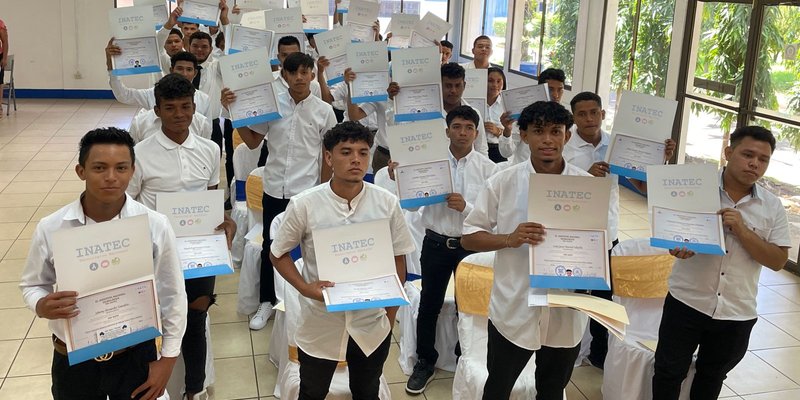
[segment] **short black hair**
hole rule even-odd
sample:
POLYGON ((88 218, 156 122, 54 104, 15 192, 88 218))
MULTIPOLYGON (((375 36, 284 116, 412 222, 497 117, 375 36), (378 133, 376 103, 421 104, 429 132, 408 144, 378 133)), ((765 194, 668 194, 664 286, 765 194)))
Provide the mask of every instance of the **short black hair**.
POLYGON ((313 71, 314 65, 314 61, 312 57, 304 53, 300 52, 295 52, 286 57, 283 64, 283 68, 286 72, 293 73, 298 71, 301 67, 305 67, 313 71))
POLYGON ((170 58, 171 67, 174 68, 176 63, 179 61, 187 61, 192 63, 196 70, 198 66, 198 61, 196 57, 192 53, 185 51, 179 51, 170 58))
POLYGON ((529 125, 532 124, 535 126, 544 126, 548 124, 563 125, 567 131, 572 127, 574 121, 572 115, 565 107, 558 103, 547 101, 538 101, 525 107, 517 121, 518 126, 522 130, 527 130, 529 125))
POLYGON ((440 43, 442 46, 447 48, 451 50, 453 50, 454 46, 452 43, 447 40, 442 40, 440 43))
POLYGON ((183 34, 181 30, 177 28, 172 28, 169 33, 168 36, 171 35, 176 35, 180 37, 181 39, 183 38, 183 34))
POLYGON ((196 90, 191 82, 182 75, 175 73, 170 73, 162 78, 155 84, 154 93, 156 104, 156 106, 160 106, 160 100, 171 100, 189 97, 194 101, 194 95, 196 90))
POLYGON ((374 141, 374 134, 366 127, 360 123, 355 121, 344 121, 336 125, 325 133, 323 137, 323 142, 324 148, 328 151, 332 151, 337 144, 344 142, 354 142, 365 141, 371 149, 374 141))
POLYGON ((771 131, 763 127, 754 125, 752 126, 737 127, 730 135, 730 145, 732 148, 737 146, 746 137, 750 137, 758 141, 763 141, 769 143, 772 152, 774 152, 776 147, 776 141, 775 137, 771 131))
POLYGON ((198 27, 199 30, 200 24, 196 22, 181 22, 181 26, 186 24, 190 25, 194 25, 198 27))
POLYGON ((598 94, 592 92, 587 91, 581 92, 574 96, 570 103, 571 109, 574 114, 575 108, 577 103, 583 101, 595 101, 600 108, 602 108, 602 100, 598 94))
POLYGON ((507 88, 507 81, 506 77, 502 68, 490 66, 488 69, 487 76, 492 73, 499 73, 502 77, 503 81, 503 85, 502 90, 506 90, 507 88))
POLYGON ((466 120, 471 121, 475 124, 476 130, 479 126, 480 122, 480 117, 478 113, 470 106, 462 105, 455 108, 448 112, 446 116, 446 123, 448 128, 454 119, 458 117, 466 120))
POLYGON ((462 66, 457 63, 453 62, 448 62, 450 63, 443 64, 440 69, 442 78, 456 79, 460 79, 465 80, 465 70, 462 66))
POLYGON ((225 41, 225 37, 224 32, 220 31, 215 38, 215 46, 220 49, 224 51, 225 41))
POLYGON ((298 48, 302 49, 302 47, 298 38, 294 36, 288 35, 289 36, 284 36, 279 39, 277 49, 278 49, 282 46, 289 46, 294 45, 298 46, 298 48))
POLYGON ((481 35, 474 39, 473 43, 473 47, 476 45, 479 40, 488 40, 491 42, 492 42, 491 38, 485 35, 481 35))
POLYGON ((81 139, 79 145, 79 156, 78 161, 80 165, 85 167, 85 163, 92 146, 100 144, 114 144, 128 146, 132 165, 135 161, 134 146, 134 141, 128 131, 114 127, 107 127, 105 128, 97 128, 86 133, 81 139))
POLYGON ((547 68, 539 74, 538 83, 541 84, 545 83, 549 80, 556 80, 562 83, 565 83, 566 77, 564 71, 560 69, 552 68, 547 68))
POLYGON ((201 31, 196 31, 190 36, 189 41, 190 46, 192 42, 196 40, 207 40, 209 44, 210 47, 213 47, 214 43, 211 37, 208 33, 201 31))

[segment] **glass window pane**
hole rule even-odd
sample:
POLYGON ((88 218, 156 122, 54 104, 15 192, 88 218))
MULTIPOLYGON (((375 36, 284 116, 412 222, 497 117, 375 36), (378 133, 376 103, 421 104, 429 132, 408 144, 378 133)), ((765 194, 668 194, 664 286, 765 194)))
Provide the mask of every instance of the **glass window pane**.
POLYGON ((732 112, 686 99, 691 109, 688 118, 687 131, 685 135, 686 144, 685 151, 685 164, 712 164, 719 165, 725 147, 728 143, 728 138, 736 123, 736 114, 732 112))
POLYGON ((115 0, 116 8, 128 7, 133 6, 133 0, 115 0))
POLYGON ((513 46, 511 54, 511 69, 534 76, 538 76, 539 71, 550 67, 563 69, 567 76, 567 84, 571 84, 574 68, 574 57, 580 0, 536 0, 516 3, 515 14, 524 18, 514 23, 513 46), (541 34, 544 25, 544 35, 541 34))
POLYGON ((410 14, 417 14, 422 17, 429 12, 430 12, 445 20, 448 20, 448 0, 422 0, 418 1, 406 0, 402 0, 402 7, 403 13, 410 14))
POLYGON ((800 7, 796 6, 783 5, 765 7, 764 22, 758 60, 756 68, 755 90, 754 95, 758 109, 778 112, 787 116, 800 114, 800 66, 795 45, 800 42, 800 7))
POLYGON ((467 57, 472 57, 472 50, 474 39, 481 35, 485 35, 491 38, 493 46, 493 52, 490 58, 490 63, 503 66, 505 61, 506 39, 508 16, 508 0, 486 0, 484 1, 472 1, 464 3, 463 21, 460 54, 467 57))
POLYGON ((462 30, 460 54, 468 57, 472 56, 471 48, 475 38, 483 34, 485 25, 484 23, 484 12, 486 0, 482 1, 470 1, 464 2, 464 6, 462 18, 462 30))

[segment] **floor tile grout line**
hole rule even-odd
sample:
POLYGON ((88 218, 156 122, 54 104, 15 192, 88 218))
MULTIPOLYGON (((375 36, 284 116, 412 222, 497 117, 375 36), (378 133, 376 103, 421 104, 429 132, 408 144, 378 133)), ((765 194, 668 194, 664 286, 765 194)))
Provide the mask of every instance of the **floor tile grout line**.
POLYGON ((771 367, 776 371, 782 375, 787 379, 797 385, 797 387, 792 389, 800 389, 800 381, 795 380, 790 377, 767 360, 761 357, 754 351, 749 351, 748 349, 748 352, 750 352, 756 357, 771 367))

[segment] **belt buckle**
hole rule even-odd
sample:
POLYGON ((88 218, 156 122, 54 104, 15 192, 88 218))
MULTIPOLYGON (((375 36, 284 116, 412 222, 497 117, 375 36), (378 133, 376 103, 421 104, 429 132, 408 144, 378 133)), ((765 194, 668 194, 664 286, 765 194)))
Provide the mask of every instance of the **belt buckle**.
POLYGON ((94 358, 95 361, 98 362, 104 362, 108 361, 112 359, 114 355, 114 352, 110 352, 94 358))
POLYGON ((453 250, 458 249, 460 245, 459 239, 457 238, 446 238, 445 244, 448 249, 453 250), (453 243, 455 244, 450 244, 453 243))

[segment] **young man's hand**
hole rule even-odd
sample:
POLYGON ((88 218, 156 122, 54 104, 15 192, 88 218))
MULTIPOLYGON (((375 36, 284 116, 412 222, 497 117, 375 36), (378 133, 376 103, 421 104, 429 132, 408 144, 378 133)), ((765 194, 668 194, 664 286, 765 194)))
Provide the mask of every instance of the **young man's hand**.
POLYGON ((144 393, 139 400, 154 400, 163 395, 177 359, 176 357, 161 357, 160 359, 149 363, 149 370, 147 380, 133 391, 130 398, 133 398, 141 393, 144 393))
POLYGON ((78 315, 80 311, 77 307, 77 292, 73 291, 58 291, 49 294, 42 298, 38 301, 35 308, 36 314, 40 317, 52 320, 57 319, 67 319, 72 318, 78 315))

